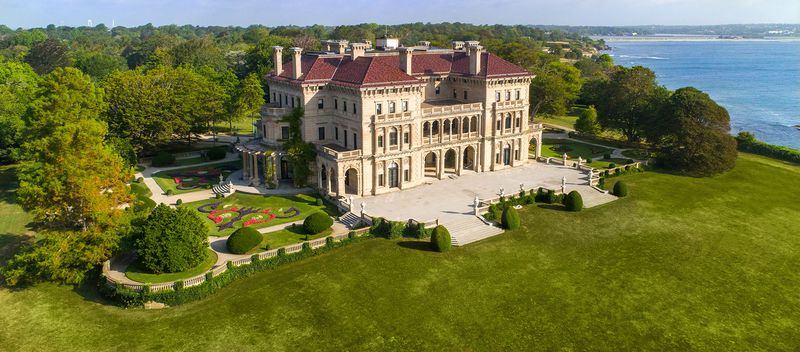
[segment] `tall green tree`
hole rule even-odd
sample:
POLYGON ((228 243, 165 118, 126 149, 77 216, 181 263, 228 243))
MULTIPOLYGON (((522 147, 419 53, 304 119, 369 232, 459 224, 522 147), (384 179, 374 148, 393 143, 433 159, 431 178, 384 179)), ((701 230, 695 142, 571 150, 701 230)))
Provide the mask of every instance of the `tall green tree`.
POLYGON ((665 105, 650 137, 657 146, 657 161, 662 165, 671 169, 693 176, 709 176, 732 169, 735 164, 737 152, 735 139, 729 134, 730 128, 730 119, 727 110, 716 103, 705 93, 693 87, 685 87, 674 92, 665 105))
POLYGON ((301 132, 304 113, 303 108, 295 108, 292 112, 283 117, 283 121, 289 123, 289 137, 284 143, 284 147, 288 159, 293 169, 293 182, 295 186, 302 187, 306 185, 311 174, 310 164, 314 159, 316 155, 315 146, 311 143, 303 141, 301 132))
POLYGON ((558 62, 550 62, 540 71, 532 81, 530 98, 533 114, 541 113, 557 115, 564 115, 573 102, 578 98, 582 83, 579 70, 572 66, 558 62))
POLYGON ((574 125, 575 130, 579 132, 588 134, 593 135, 598 135, 601 131, 601 127, 597 119, 597 112, 594 106, 589 106, 588 108, 583 110, 574 125))
POLYGON ((669 93, 666 89, 657 85, 655 73, 649 69, 641 66, 637 66, 630 68, 621 67, 611 75, 609 82, 597 86, 603 90, 597 96, 598 101, 596 101, 600 122, 603 127, 618 130, 625 135, 628 141, 639 141, 646 132, 647 127, 657 118, 658 111, 663 104, 669 93))
POLYGON ((149 215, 146 220, 137 226, 134 231, 136 238, 136 249, 142 264, 153 273, 176 272, 184 271, 200 264, 207 256, 208 239, 207 234, 208 230, 203 221, 193 209, 182 207, 175 209, 160 203, 149 215))
POLYGON ((53 39, 48 39, 35 45, 34 44, 26 55, 24 60, 34 69, 34 71, 41 75, 49 73, 59 67, 65 67, 70 65, 67 53, 67 46, 59 40, 53 39))
POLYGON ((229 118, 229 126, 232 130, 233 121, 239 121, 244 119, 260 117, 260 111, 265 102, 264 97, 264 93, 261 81, 255 73, 250 73, 245 79, 240 82, 239 88, 235 97, 229 118))
POLYGON ((100 52, 88 52, 84 51, 76 55, 74 66, 98 81, 102 80, 112 72, 116 70, 125 70, 128 68, 124 58, 122 56, 114 55, 110 55, 100 52))
POLYGON ((23 118, 31 102, 34 98, 41 78, 27 64, 18 62, 0 62, 0 163, 9 163, 20 159, 19 149, 23 136, 24 122, 23 118))

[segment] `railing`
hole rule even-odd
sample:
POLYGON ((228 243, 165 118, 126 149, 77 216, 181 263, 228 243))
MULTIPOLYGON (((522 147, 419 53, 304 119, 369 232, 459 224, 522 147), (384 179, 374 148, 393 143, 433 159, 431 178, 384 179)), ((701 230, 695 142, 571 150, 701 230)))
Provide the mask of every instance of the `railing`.
POLYGON ((283 117, 289 113, 289 109, 284 107, 278 107, 277 104, 266 104, 262 107, 261 112, 262 116, 277 117, 283 117))
POLYGON ((529 124, 529 129, 536 131, 539 130, 544 130, 544 125, 541 123, 536 123, 532 121, 530 121, 529 124))
POLYGON ((428 108, 422 108, 422 114, 424 118, 442 115, 465 113, 479 112, 483 110, 483 104, 479 102, 477 103, 473 103, 450 105, 437 106, 428 108))
POLYGON ((504 101, 494 102, 494 108, 497 109, 502 109, 519 108, 524 107, 526 101, 522 100, 510 100, 508 101, 504 101))
POLYGON ((343 159, 360 157, 362 155, 362 151, 360 149, 345 151, 340 152, 328 147, 322 146, 318 146, 323 153, 330 156, 336 160, 343 159))
MULTIPOLYGON (((175 289, 175 282, 168 282, 152 284, 138 283, 140 284, 119 283, 108 275, 110 268, 110 260, 106 260, 102 266, 102 271, 107 285, 113 287, 120 285, 125 288, 135 291, 142 291, 146 285, 151 292, 175 289)), ((334 242, 340 242, 348 237, 348 233, 344 233, 336 235, 296 244, 293 244, 282 247, 287 254, 302 251, 304 243, 308 243, 312 249, 320 248, 327 244, 327 238, 332 238, 334 242)), ((228 270, 228 264, 217 266, 206 272, 190 278, 182 280, 183 288, 200 285, 206 281, 208 272, 213 277, 219 276, 228 270)), ((252 260, 252 256, 229 261, 230 265, 234 267, 251 264, 252 260)), ((262 252, 255 254, 260 259, 265 259, 277 256, 280 248, 262 252)), ((356 236, 361 236, 369 230, 369 228, 355 230, 356 236)))
POLYGON ((399 112, 397 113, 392 113, 376 115, 373 115, 373 122, 378 123, 395 122, 400 120, 409 119, 412 117, 411 112, 399 112))

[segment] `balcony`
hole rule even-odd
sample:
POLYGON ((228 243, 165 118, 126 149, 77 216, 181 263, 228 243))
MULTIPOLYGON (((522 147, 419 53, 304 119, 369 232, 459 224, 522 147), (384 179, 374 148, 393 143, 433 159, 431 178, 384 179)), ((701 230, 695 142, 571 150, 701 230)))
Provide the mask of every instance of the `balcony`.
POLYGON ((335 160, 342 160, 358 158, 362 155, 362 151, 360 149, 354 150, 347 150, 340 146, 333 144, 326 145, 318 145, 317 150, 321 153, 335 160))
POLYGON ((390 123, 394 123, 405 120, 408 120, 412 118, 411 112, 405 112, 389 113, 387 114, 373 115, 373 122, 377 124, 390 123))
POLYGON ((274 117, 281 118, 289 113, 290 109, 285 107, 281 107, 276 103, 270 103, 263 106, 262 105, 261 114, 264 117, 274 117))
POLYGON ((495 111, 496 110, 512 109, 516 109, 523 108, 525 105, 525 100, 512 100, 495 102, 493 103, 495 111))
POLYGON ((434 101, 426 101, 422 103, 422 112, 423 118, 434 117, 446 115, 457 115, 475 113, 481 113, 483 109, 483 104, 479 102, 475 103, 465 103, 455 100, 438 100, 434 101))

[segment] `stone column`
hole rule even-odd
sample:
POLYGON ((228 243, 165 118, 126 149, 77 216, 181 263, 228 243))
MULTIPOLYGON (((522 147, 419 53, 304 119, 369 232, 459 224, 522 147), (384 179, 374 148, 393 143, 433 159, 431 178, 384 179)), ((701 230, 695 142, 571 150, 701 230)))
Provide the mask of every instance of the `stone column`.
POLYGON ((258 155, 253 154, 255 155, 252 155, 253 167, 252 171, 253 177, 252 176, 253 182, 256 186, 259 185, 259 178, 258 159, 258 155))
POLYGON ((463 165, 463 151, 461 146, 460 145, 457 149, 456 154, 456 166, 455 164, 456 170, 456 175, 460 176, 462 171, 463 165))
POLYGON ((241 155, 242 163, 242 180, 245 180, 249 175, 248 155, 249 154, 243 151, 242 150, 241 155))
POLYGON ((443 150, 439 150, 439 156, 437 160, 437 178, 439 179, 443 179, 444 175, 444 155, 443 150))
POLYGON ((565 152, 562 157, 563 159, 563 166, 566 166, 567 164, 567 155, 565 152))
POLYGON ((479 207, 480 201, 478 196, 476 195, 473 202, 474 210, 474 215, 477 216, 479 215, 479 207))
POLYGON ((589 169, 588 176, 588 185, 591 186, 592 186, 593 170, 594 169, 589 169))
POLYGON ((566 194, 566 177, 564 176, 562 176, 562 180, 561 189, 563 194, 566 194))

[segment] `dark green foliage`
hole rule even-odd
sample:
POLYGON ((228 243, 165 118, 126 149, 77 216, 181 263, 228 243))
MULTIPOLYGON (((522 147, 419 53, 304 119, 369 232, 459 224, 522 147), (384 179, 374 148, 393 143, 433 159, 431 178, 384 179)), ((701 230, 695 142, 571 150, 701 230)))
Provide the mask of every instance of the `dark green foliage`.
POLYGON ((207 230, 203 221, 194 210, 186 208, 173 209, 163 204, 159 204, 149 215, 146 220, 136 226, 134 230, 137 239, 135 244, 139 258, 143 266, 154 273, 179 272, 192 268, 203 262, 207 254, 206 249, 208 247, 207 230))
POLYGON ((206 159, 211 161, 216 160, 220 160, 225 158, 227 153, 227 147, 223 146, 217 146, 208 150, 205 155, 206 159))
POLYGON ((500 219, 502 212, 502 206, 498 204, 490 204, 486 218, 488 220, 500 220, 500 219))
POLYGON ((433 231, 431 238, 431 245, 434 250, 440 252, 444 252, 449 250, 452 245, 451 241, 451 237, 448 230, 442 225, 438 225, 433 231))
POLYGON ((233 232, 227 240, 226 244, 229 251, 235 254, 243 254, 256 247, 263 240, 263 235, 255 229, 250 227, 242 227, 233 232))
POLYGON ((318 206, 323 206, 324 204, 322 199, 320 198, 316 198, 315 203, 318 206))
POLYGON ((613 194, 618 197, 624 197, 628 195, 628 188, 627 184, 623 181, 617 181, 614 186, 613 189, 613 194))
POLYGON ((348 239, 352 239, 356 237, 357 237, 357 235, 355 231, 349 231, 348 234, 348 239))
POLYGON ((601 177, 598 182, 598 186, 599 188, 603 188, 604 190, 605 186, 605 177, 601 177))
POLYGON ((611 155, 610 153, 606 153, 603 155, 603 159, 606 160, 607 160, 611 159, 611 155))
POLYGON ((175 206, 179 206, 182 205, 183 202, 182 199, 177 199, 175 204, 177 205, 175 206))
POLYGON ((331 247, 333 247, 334 243, 335 242, 333 237, 329 236, 330 237, 326 237, 326 246, 330 248, 331 247))
POLYGON ((307 234, 317 234, 322 232, 330 228, 333 224, 333 219, 325 213, 321 212, 315 212, 310 215, 304 220, 303 224, 303 228, 307 234))
POLYGON ((586 161, 586 164, 589 164, 593 162, 593 159, 592 158, 588 158, 586 161))
POLYGON ((759 140, 752 134, 748 132, 740 132, 736 137, 737 146, 738 150, 742 151, 766 156, 781 160, 792 162, 800 164, 800 151, 783 146, 769 144, 759 140))
POLYGON ((549 204, 552 204, 557 203, 557 198, 554 190, 548 190, 547 193, 545 202, 549 204))
POLYGON ((178 280, 173 283, 173 289, 176 291, 182 290, 184 288, 184 284, 183 280, 178 280))
POLYGON ((59 67, 66 67, 70 65, 67 53, 68 49, 66 45, 60 41, 55 39, 48 39, 33 46, 24 59, 34 70, 38 74, 43 75, 47 74, 59 67))
POLYGON ((160 152, 155 156, 154 156, 152 160, 151 165, 157 167, 173 165, 174 164, 176 160, 174 156, 173 155, 166 152, 160 152))
POLYGON ((617 165, 614 163, 609 163, 608 168, 611 169, 616 168, 617 165))
POLYGON ((582 197, 579 192, 575 191, 570 191, 564 199, 564 204, 567 210, 575 212, 581 211, 583 208, 583 202, 582 197))
POLYGON ((169 189, 165 192, 165 195, 169 196, 173 195, 174 191, 173 193, 173 190, 169 189))
POLYGON ((282 265, 291 263, 338 248, 367 239, 369 236, 361 236, 350 239, 346 239, 336 242, 331 246, 325 246, 312 250, 304 244, 304 250, 290 254, 286 254, 283 248, 279 249, 277 256, 262 260, 255 261, 248 265, 234 267, 229 260, 228 265, 228 270, 218 276, 214 276, 211 272, 206 273, 206 281, 199 285, 178 290, 166 290, 155 292, 151 292, 148 287, 147 291, 138 292, 120 287, 114 287, 103 284, 99 285, 102 294, 123 306, 128 307, 140 306, 146 302, 152 301, 164 303, 170 306, 178 305, 202 299, 212 294, 221 288, 238 279, 245 278, 262 271, 274 269, 282 265))
POLYGON ((302 251, 305 252, 311 252, 312 250, 311 246, 309 242, 303 242, 302 247, 302 251))
POLYGON ((590 106, 582 111, 579 117, 576 121, 574 126, 576 131, 587 134, 594 135, 601 133, 601 127, 598 121, 597 116, 597 112, 594 106, 590 106))
POLYGON ((507 206, 504 210, 502 214, 502 224, 503 228, 510 230, 514 229, 519 228, 520 224, 520 220, 519 215, 516 209, 512 206, 507 206))
POLYGON ((389 221, 390 226, 389 230, 389 234, 388 238, 391 239, 397 239, 402 237, 405 229, 405 225, 404 223, 391 221, 390 223, 389 221))

